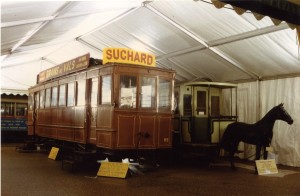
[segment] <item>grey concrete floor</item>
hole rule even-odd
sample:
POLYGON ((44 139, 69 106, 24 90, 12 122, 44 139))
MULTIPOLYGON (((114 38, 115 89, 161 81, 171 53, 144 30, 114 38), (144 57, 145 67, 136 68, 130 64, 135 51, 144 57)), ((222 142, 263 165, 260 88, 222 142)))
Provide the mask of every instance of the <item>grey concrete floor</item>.
POLYGON ((83 169, 76 172, 72 173, 69 168, 61 169, 61 161, 54 161, 48 158, 48 153, 20 153, 15 150, 15 145, 8 145, 2 144, 1 149, 1 196, 15 196, 22 195, 39 196, 44 195, 63 196, 70 195, 74 196, 81 195, 107 195, 111 196, 120 195, 173 195, 264 195, 300 195, 300 168, 282 166, 278 165, 279 174, 272 176, 260 176, 255 174, 253 170, 253 162, 239 161, 237 171, 231 171, 228 163, 221 162, 210 167, 198 160, 188 159, 170 164, 163 164, 159 167, 155 169, 144 170, 140 173, 135 173, 124 179, 104 177, 96 177, 98 169, 83 169))

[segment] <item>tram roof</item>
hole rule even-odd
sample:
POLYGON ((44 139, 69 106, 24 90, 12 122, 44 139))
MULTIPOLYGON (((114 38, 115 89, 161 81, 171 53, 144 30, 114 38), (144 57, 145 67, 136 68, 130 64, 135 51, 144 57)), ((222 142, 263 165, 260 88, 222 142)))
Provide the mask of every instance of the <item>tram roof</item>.
POLYGON ((231 83, 214 82, 213 82, 192 82, 184 84, 187 86, 197 86, 208 87, 223 88, 221 89, 228 88, 236 88, 237 86, 237 84, 231 83))

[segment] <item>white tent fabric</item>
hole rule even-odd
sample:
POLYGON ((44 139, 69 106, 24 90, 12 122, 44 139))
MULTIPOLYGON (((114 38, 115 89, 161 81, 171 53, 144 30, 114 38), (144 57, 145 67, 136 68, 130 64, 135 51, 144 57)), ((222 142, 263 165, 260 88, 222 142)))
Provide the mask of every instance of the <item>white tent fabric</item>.
POLYGON ((99 1, 1 1, 1 89, 18 89, 25 90, 36 83, 37 74, 41 71, 89 52, 93 58, 102 58, 102 50, 106 47, 116 47, 129 48, 150 53, 156 55, 157 66, 176 70, 176 83, 195 81, 239 82, 238 100, 239 104, 239 120, 251 123, 255 122, 269 109, 280 101, 284 101, 288 111, 294 114, 295 124, 287 128, 282 122, 275 126, 274 145, 279 157, 279 162, 291 165, 299 165, 299 139, 288 145, 282 144, 288 142, 288 138, 281 142, 281 137, 290 138, 286 131, 290 129, 296 134, 300 132, 299 123, 299 110, 296 105, 300 91, 291 90, 291 85, 299 89, 300 64, 299 49, 295 30, 291 30, 284 21, 276 27, 268 16, 258 21, 251 12, 238 16, 229 4, 224 8, 218 9, 208 0, 197 1, 187 0, 144 1, 140 0, 103 0, 99 1), (297 158, 293 160, 284 152, 291 147, 297 148, 292 152, 297 158), (286 80, 262 81, 274 78, 292 78, 287 80, 292 82, 282 82, 286 80), (279 92, 288 91, 289 100, 279 92), (265 92, 270 88, 277 89, 269 93, 265 92), (257 109, 260 104, 261 112, 257 109), (240 83, 246 81, 250 83, 240 83))
POLYGON ((239 17, 229 5, 219 10, 209 1, 178 0, 174 1, 153 1, 131 0, 127 1, 115 0, 109 1, 103 0, 101 1, 39 1, 35 2, 17 1, 3 1, 1 7, 1 63, 3 87, 25 89, 34 84, 34 79, 41 69, 56 65, 89 52, 93 58, 102 58, 102 50, 106 47, 124 47, 151 53, 157 55, 157 66, 175 69, 177 71, 176 82, 184 82, 202 80, 208 80, 225 82, 262 79, 277 76, 291 76, 300 75, 300 66, 296 30, 291 30, 285 22, 275 26, 269 17, 265 17, 259 21, 250 13, 245 13, 239 17), (21 67, 33 67, 32 71, 28 72, 26 81, 16 73, 11 73, 10 67, 17 69, 21 67), (14 80, 8 79, 12 76, 14 80))

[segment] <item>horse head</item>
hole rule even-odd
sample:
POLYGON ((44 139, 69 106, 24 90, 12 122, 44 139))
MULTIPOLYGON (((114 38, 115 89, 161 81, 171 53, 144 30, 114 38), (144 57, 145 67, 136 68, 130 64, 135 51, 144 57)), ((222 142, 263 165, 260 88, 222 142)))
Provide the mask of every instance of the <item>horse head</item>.
POLYGON ((277 107, 277 111, 278 111, 276 115, 276 116, 278 120, 282 120, 286 122, 291 125, 292 123, 293 125, 293 120, 292 118, 284 108, 283 105, 283 103, 279 104, 277 107))

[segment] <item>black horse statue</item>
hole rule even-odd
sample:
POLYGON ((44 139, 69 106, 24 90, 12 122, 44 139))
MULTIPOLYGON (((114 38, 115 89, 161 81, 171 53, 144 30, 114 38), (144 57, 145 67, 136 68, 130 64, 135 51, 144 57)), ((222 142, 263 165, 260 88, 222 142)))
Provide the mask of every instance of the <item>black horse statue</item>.
POLYGON ((267 159, 267 155, 266 148, 271 142, 273 135, 273 127, 276 120, 281 120, 286 122, 291 125, 293 123, 293 119, 291 117, 286 111, 283 106, 283 102, 273 108, 260 120, 254 124, 248 124, 240 122, 236 122, 229 125, 226 129, 223 135, 222 139, 220 143, 220 149, 224 149, 224 150, 229 152, 229 160, 231 164, 231 168, 235 170, 234 159, 234 153, 237 152, 238 145, 240 141, 250 144, 256 145, 256 160, 259 160, 262 147, 264 151, 264 159, 267 159))

